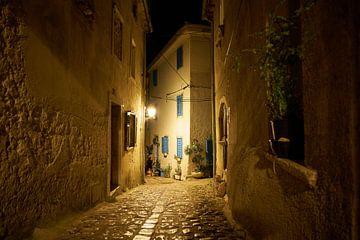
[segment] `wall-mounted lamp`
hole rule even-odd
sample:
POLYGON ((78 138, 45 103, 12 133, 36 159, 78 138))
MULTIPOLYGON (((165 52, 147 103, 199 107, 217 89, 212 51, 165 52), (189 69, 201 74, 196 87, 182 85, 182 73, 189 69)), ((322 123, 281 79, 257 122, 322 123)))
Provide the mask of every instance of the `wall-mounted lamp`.
POLYGON ((155 119, 156 117, 156 108, 152 106, 150 106, 146 108, 146 118, 151 119, 155 119))

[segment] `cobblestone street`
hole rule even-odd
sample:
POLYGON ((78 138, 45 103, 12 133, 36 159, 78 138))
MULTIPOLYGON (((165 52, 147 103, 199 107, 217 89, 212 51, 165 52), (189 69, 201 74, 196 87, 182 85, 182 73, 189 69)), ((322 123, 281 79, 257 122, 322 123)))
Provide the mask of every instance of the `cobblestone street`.
POLYGON ((184 181, 182 182, 164 178, 147 178, 147 183, 117 197, 117 201, 113 203, 105 203, 83 214, 75 221, 62 233, 56 237, 57 240, 78 239, 133 239, 138 240, 161 239, 201 239, 205 240, 216 239, 246 239, 245 231, 234 230, 230 227, 223 214, 222 209, 224 205, 224 200, 215 196, 213 191, 211 179, 196 180, 184 181))

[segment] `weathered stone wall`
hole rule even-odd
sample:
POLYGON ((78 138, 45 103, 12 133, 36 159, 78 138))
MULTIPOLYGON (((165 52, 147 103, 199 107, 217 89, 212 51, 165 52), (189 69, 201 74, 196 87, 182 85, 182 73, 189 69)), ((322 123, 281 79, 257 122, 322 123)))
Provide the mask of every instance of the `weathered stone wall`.
POLYGON ((36 225, 64 213, 64 210, 83 209, 104 198, 106 182, 106 150, 102 147, 106 145, 106 125, 104 113, 90 108, 88 113, 91 117, 83 120, 80 115, 72 115, 68 112, 60 111, 57 106, 52 106, 48 99, 30 96, 28 89, 28 76, 25 70, 26 59, 24 53, 24 44, 26 37, 26 27, 22 19, 14 15, 14 9, 6 3, 2 1, 1 6, 2 45, 1 43, 1 109, 0 115, 1 143, 1 178, 0 182, 1 200, 1 236, 14 236, 20 239, 31 232, 36 225))
MULTIPOLYGON (((109 129, 109 93, 113 94, 127 110, 136 111, 139 117, 138 147, 128 153, 122 150, 122 160, 128 163, 121 165, 121 185, 123 189, 133 187, 142 182, 142 125, 143 94, 142 87, 143 31, 138 28, 131 33, 137 44, 137 66, 136 79, 128 83, 129 69, 124 67, 118 73, 119 64, 115 56, 111 54, 111 20, 112 4, 97 4, 95 22, 90 25, 72 1, 0 1, 0 82, 0 213, 0 238, 23 239, 33 231, 34 227, 47 225, 70 211, 85 209, 104 199, 108 193, 109 129)), ((125 54, 123 64, 128 66, 129 56, 125 54)), ((127 20, 131 18, 131 11, 128 11, 127 20)), ((131 8, 131 3, 125 6, 131 8)))
POLYGON ((303 70, 304 122, 305 134, 305 167, 318 171, 318 181, 315 188, 311 188, 291 174, 276 165, 274 173, 272 162, 265 158, 264 153, 268 151, 267 141, 268 137, 267 112, 265 105, 265 87, 254 67, 255 59, 253 55, 246 54, 238 61, 242 49, 253 49, 260 41, 253 34, 262 30, 266 25, 266 17, 279 1, 234 1, 225 1, 225 14, 224 35, 221 41, 217 30, 219 15, 219 0, 216 6, 214 28, 216 113, 219 112, 221 99, 226 99, 230 112, 227 185, 230 209, 235 220, 247 228, 256 239, 356 239, 352 233, 357 226, 351 222, 358 217, 355 192, 359 185, 355 177, 356 154, 352 147, 355 143, 354 135, 358 130, 357 116, 360 103, 355 100, 358 95, 354 89, 359 85, 359 32, 358 28, 359 3, 351 0, 341 4, 337 1, 319 1, 302 22, 303 37, 309 45, 304 53, 303 70), (316 36, 312 41, 308 41, 310 31, 316 36))
POLYGON ((322 218, 317 219, 318 228, 326 238, 350 239, 356 225, 352 225, 352 220, 359 216, 355 211, 356 191, 359 187, 359 180, 355 180, 358 159, 352 148, 358 144, 353 136, 359 132, 359 122, 356 118, 360 108, 359 104, 358 91, 360 67, 359 57, 360 37, 359 25, 360 3, 356 1, 318 1, 313 9, 303 17, 303 33, 313 33, 309 35, 303 34, 303 42, 308 42, 304 53, 303 68, 305 132, 305 159, 307 164, 318 170, 319 177, 317 193, 321 196, 321 202, 318 209, 322 212, 322 218))

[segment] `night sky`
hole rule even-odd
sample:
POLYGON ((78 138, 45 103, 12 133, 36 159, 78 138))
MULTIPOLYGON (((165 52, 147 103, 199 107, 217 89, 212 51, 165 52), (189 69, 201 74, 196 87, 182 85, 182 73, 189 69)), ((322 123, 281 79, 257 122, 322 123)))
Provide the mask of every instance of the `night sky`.
POLYGON ((151 20, 153 27, 153 32, 148 35, 147 40, 147 64, 150 64, 152 60, 156 55, 164 46, 170 39, 177 30, 183 26, 185 22, 194 23, 205 23, 201 21, 202 4, 202 0, 149 0, 149 8, 151 20))

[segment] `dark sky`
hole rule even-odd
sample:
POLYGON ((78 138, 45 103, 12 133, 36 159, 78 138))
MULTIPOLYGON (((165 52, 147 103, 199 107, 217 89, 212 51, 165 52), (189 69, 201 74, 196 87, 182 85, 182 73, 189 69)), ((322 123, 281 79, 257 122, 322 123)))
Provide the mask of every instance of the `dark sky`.
POLYGON ((194 23, 201 23, 202 0, 149 0, 149 8, 151 20, 153 27, 153 32, 148 35, 147 40, 147 62, 149 65, 151 61, 162 48, 170 39, 177 30, 183 26, 185 22, 194 23))

